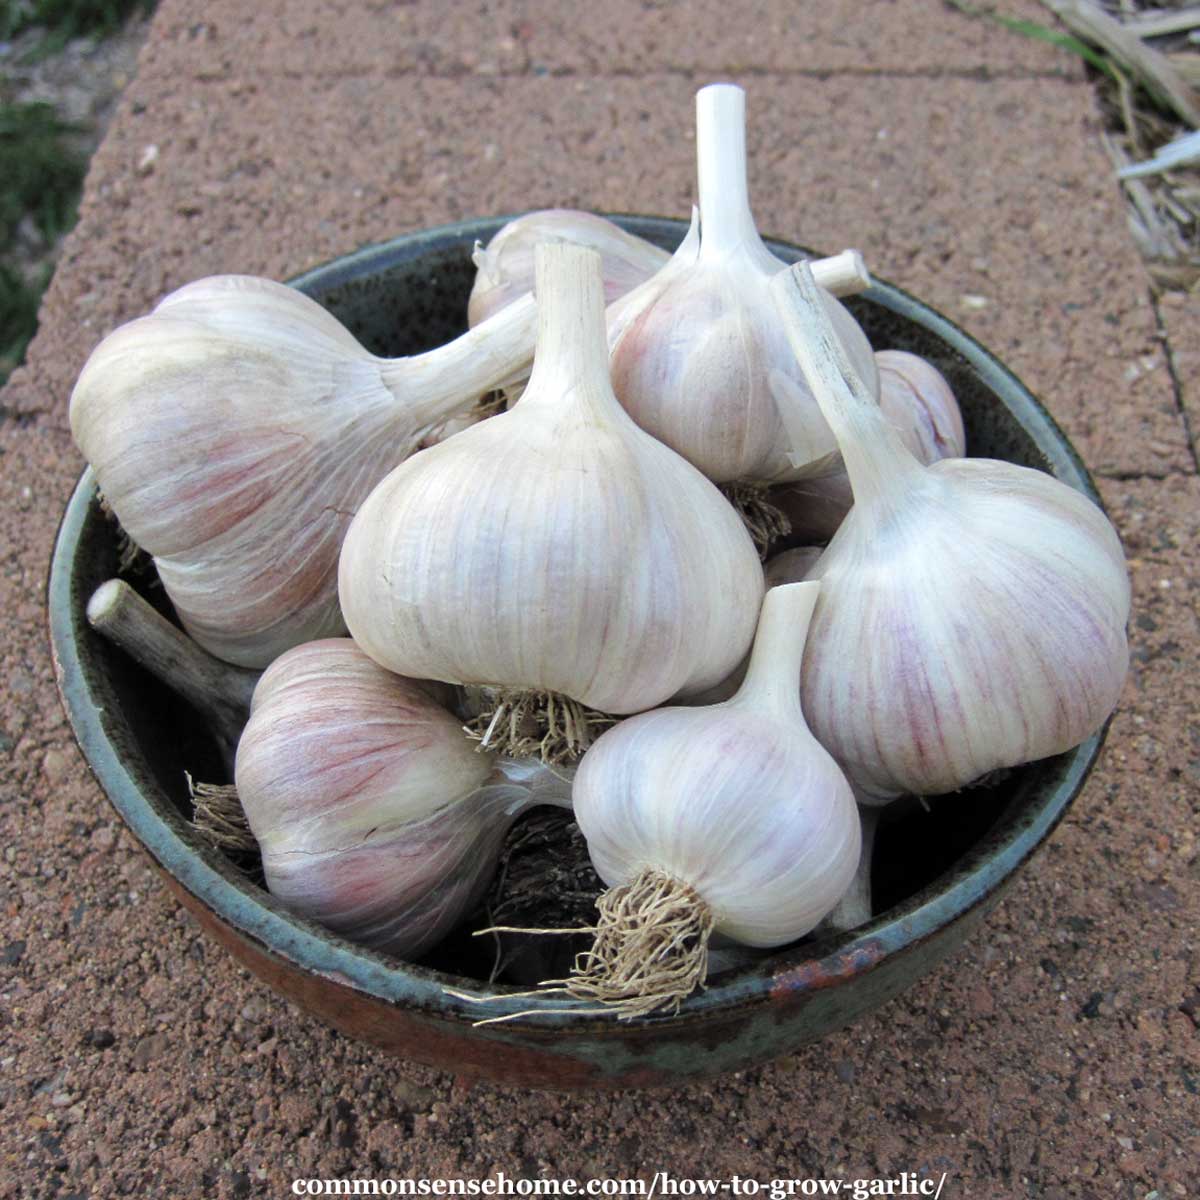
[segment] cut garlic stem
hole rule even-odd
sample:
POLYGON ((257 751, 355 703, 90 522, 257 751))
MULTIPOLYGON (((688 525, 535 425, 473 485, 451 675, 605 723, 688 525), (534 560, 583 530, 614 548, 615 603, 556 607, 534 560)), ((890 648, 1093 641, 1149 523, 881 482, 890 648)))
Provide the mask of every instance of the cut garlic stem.
POLYGON ((206 720, 231 772, 237 744, 248 718, 251 697, 260 673, 231 666, 213 657, 157 611, 124 581, 112 578, 98 587, 87 604, 86 616, 90 625, 189 702, 206 720))
POLYGON ((857 373, 825 312, 824 303, 810 264, 801 262, 776 275, 769 284, 789 342, 802 368, 807 383, 836 438, 855 498, 860 503, 869 498, 886 504, 888 497, 919 485, 924 468, 882 412, 874 395, 857 373))
POLYGON ((818 285, 835 296, 846 296, 862 293, 874 284, 861 252, 856 249, 847 249, 836 255, 819 259, 811 260, 809 264, 818 285))
POLYGON ((818 582, 804 582, 769 588, 766 593, 745 678, 733 701, 766 710, 782 720, 803 722, 798 681, 808 631, 820 586, 818 582))
POLYGON ((714 84, 698 90, 696 101, 698 186, 701 221, 701 255, 717 257, 733 250, 760 250, 764 266, 769 269, 778 265, 762 243, 754 221, 749 201, 745 136, 745 92, 733 84, 714 84))
POLYGON ((464 397, 486 393, 531 360, 537 325, 537 305, 532 295, 525 295, 495 314, 486 321, 443 345, 411 357, 380 361, 382 380, 398 399, 407 402, 414 396, 420 396, 423 421, 427 427, 464 411, 464 397))

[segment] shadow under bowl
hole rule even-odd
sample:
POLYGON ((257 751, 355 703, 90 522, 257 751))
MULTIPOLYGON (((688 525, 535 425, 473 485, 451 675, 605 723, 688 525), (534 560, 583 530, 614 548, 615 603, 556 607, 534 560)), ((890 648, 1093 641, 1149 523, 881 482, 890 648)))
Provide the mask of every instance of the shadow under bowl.
MULTIPOLYGON (((194 834, 184 770, 199 778, 219 779, 223 769, 214 743, 189 707, 88 627, 84 608, 95 587, 119 572, 115 528, 100 511, 90 470, 70 500, 56 542, 49 592, 50 625, 59 689, 82 750, 114 807, 162 871, 177 899, 245 966, 307 1011, 348 1034, 401 1056, 469 1077, 528 1087, 582 1088, 675 1085, 786 1054, 885 1003, 933 968, 966 939, 1066 811, 1094 763, 1104 731, 1067 754, 1018 768, 995 785, 931 801, 930 811, 901 803, 889 809, 879 834, 874 877, 877 916, 851 933, 806 940, 714 980, 673 1015, 625 1021, 547 1009, 564 1007, 561 998, 510 998, 514 989, 482 982, 444 953, 423 964, 408 964, 356 945, 290 912, 194 834), (446 987, 496 995, 486 1010, 447 993, 446 987), (533 1009, 513 1023, 478 1027, 479 1017, 533 1009)), ((492 217, 407 235, 316 268, 291 282, 336 314, 372 352, 393 356, 429 350, 462 332, 474 269, 469 255, 476 239, 486 243, 508 218, 492 217)), ((878 280, 868 292, 845 302, 876 348, 906 349, 927 358, 945 375, 962 406, 970 452, 1042 469, 1100 502, 1089 476, 1069 443, 1040 404, 1000 362, 949 321, 899 289, 878 280)), ((625 228, 672 250, 687 230, 684 222, 650 217, 618 217, 625 228)), ((787 262, 802 256, 800 248, 772 241, 771 249, 787 262)))

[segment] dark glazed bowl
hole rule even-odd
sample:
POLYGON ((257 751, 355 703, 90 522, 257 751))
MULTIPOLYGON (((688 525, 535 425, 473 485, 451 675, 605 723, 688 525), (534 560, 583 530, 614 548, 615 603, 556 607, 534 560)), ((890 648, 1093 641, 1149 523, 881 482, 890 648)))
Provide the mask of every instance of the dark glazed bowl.
MULTIPOLYGON (((192 834, 184 773, 218 778, 220 760, 188 708, 87 627, 84 607, 95 586, 116 573, 115 531, 99 510, 92 475, 86 472, 69 503, 56 544, 49 594, 51 633, 60 690, 80 745, 113 805, 162 870, 169 886, 206 929, 257 975, 320 1019, 399 1055, 461 1074, 521 1086, 582 1088, 674 1084, 783 1055, 883 1004, 936 965, 971 933, 1065 812, 1093 765, 1103 732, 1070 753, 1015 770, 999 785, 933 801, 932 813, 902 803, 890 810, 879 836, 874 882, 877 917, 856 931, 790 946, 746 969, 722 974, 672 1016, 620 1022, 614 1019, 540 1011, 509 1024, 475 1027, 480 1016, 562 1006, 559 999, 506 998, 513 988, 495 987, 497 1002, 484 1011, 445 992, 447 986, 480 992, 488 985, 429 966, 407 964, 361 948, 293 915, 192 834)), ((473 272, 469 254, 476 239, 488 241, 506 217, 436 228, 362 250, 292 281, 337 314, 371 351, 397 356, 431 348, 462 331, 473 272)), ((954 325, 897 288, 880 283, 848 304, 876 347, 908 349, 930 359, 946 376, 962 404, 971 452, 1045 469, 1099 502, 1078 456, 1041 406, 998 361, 954 325)), ((670 249, 686 231, 682 221, 626 216, 623 226, 670 249)), ((791 262, 801 251, 774 242, 771 249, 791 262)))

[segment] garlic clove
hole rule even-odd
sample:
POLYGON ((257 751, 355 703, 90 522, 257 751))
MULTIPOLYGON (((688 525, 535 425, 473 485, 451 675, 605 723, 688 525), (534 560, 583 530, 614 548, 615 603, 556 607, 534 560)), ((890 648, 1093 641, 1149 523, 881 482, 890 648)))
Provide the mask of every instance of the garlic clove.
POLYGON ((519 297, 532 292, 534 284, 534 249, 539 242, 562 240, 594 249, 600 254, 606 301, 610 304, 659 271, 672 256, 650 242, 629 233, 610 220, 589 212, 566 209, 552 209, 530 212, 507 223, 484 248, 477 246, 472 257, 478 271, 468 304, 468 323, 475 325, 519 297))
MULTIPOLYGON (((947 381, 932 364, 908 352, 890 350, 875 353, 880 383, 879 406, 911 452, 927 466, 942 458, 964 456, 967 448, 961 411, 947 381)), ((846 471, 840 470, 831 475, 795 481, 772 490, 769 499, 783 513, 791 528, 790 537, 804 541, 829 541, 853 504, 853 494, 846 471)))
POLYGON ((596 946, 568 987, 570 994, 613 1002, 622 1015, 635 1015, 678 1003, 703 976, 707 932, 711 930, 753 947, 779 946, 804 935, 831 910, 850 884, 860 857, 860 826, 851 790, 842 772, 809 731, 800 705, 799 667, 818 584, 804 583, 770 589, 766 594, 747 675, 735 698, 707 708, 664 708, 632 717, 601 736, 579 764, 573 794, 576 816, 598 874, 613 890, 604 904, 596 946), (679 928, 659 926, 656 906, 670 906, 679 928), (618 893, 646 899, 622 907, 618 893), (662 933, 663 944, 655 949, 654 930, 662 933))
MULTIPOLYGON (((671 263, 666 280, 655 277, 620 301, 620 319, 610 331, 614 388, 624 407, 645 430, 672 447, 716 482, 772 483, 830 471, 836 451, 835 441, 799 371, 769 297, 767 282, 786 265, 769 251, 759 236, 750 211, 746 181, 744 92, 731 84, 703 87, 697 95, 697 136, 700 212, 699 248, 686 271, 671 263), (797 393, 781 400, 780 390, 797 393)), ((831 295, 823 301, 861 372, 873 387, 877 383, 871 346, 855 320, 831 295)))
POLYGON ((457 719, 433 701, 422 684, 392 675, 369 660, 349 639, 330 639, 307 644, 282 655, 263 673, 237 754, 236 789, 261 853, 266 884, 289 908, 355 941, 405 957, 416 957, 436 943, 466 914, 490 881, 503 835, 517 814, 536 803, 564 803, 567 784, 526 764, 497 762, 465 736, 457 719))
POLYGON ((340 566, 342 607, 355 640, 377 661, 398 673, 515 692, 559 695, 603 713, 624 714, 652 707, 684 689, 703 689, 728 674, 749 644, 762 592, 762 574, 750 539, 720 492, 677 455, 637 428, 618 406, 609 383, 599 256, 587 249, 556 242, 538 249, 541 324, 531 381, 517 406, 417 455, 391 473, 362 505, 347 535, 340 566))
POLYGON ((1130 589, 1119 538, 1103 514, 1088 498, 1042 472, 995 460, 950 458, 925 466, 912 454, 856 375, 827 320, 815 285, 801 264, 772 285, 794 349, 840 445, 856 502, 812 573, 823 584, 803 671, 804 704, 814 731, 862 792, 876 800, 908 792, 935 794, 960 788, 990 771, 1065 752, 1099 729, 1117 703, 1129 661, 1126 637, 1130 589))
POLYGON ((249 277, 227 276, 194 282, 165 298, 154 312, 117 329, 92 353, 71 395, 70 416, 73 437, 94 469, 105 498, 130 536, 154 558, 161 579, 187 631, 211 654, 241 666, 261 667, 292 645, 344 631, 336 594, 336 563, 345 526, 371 487, 411 452, 430 428, 472 405, 479 393, 519 371, 531 353, 535 306, 528 298, 447 346, 409 359, 385 360, 368 353, 331 315, 293 288, 249 277))

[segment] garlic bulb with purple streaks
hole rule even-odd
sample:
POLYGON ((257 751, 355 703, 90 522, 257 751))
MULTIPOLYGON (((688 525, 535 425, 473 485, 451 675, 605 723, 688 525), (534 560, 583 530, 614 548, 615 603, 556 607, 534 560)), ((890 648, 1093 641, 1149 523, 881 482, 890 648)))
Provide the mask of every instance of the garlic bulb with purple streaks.
POLYGON ((412 452, 428 429, 472 405, 479 394, 523 368, 532 352, 535 311, 528 299, 446 346, 412 358, 387 360, 368 353, 333 315, 293 288, 249 276, 221 276, 194 282, 167 296, 151 314, 128 323, 106 337, 88 360, 71 396, 70 419, 74 438, 95 471, 101 492, 129 535, 154 558, 160 578, 187 631, 217 658, 259 668, 293 645, 345 631, 337 604, 336 569, 343 532, 361 500, 388 471, 412 452))
POLYGON ((810 273, 800 264, 772 284, 791 343, 839 443, 856 503, 811 574, 822 583, 802 675, 805 710, 815 733, 868 797, 948 793, 991 771, 1066 752, 1100 728, 1117 703, 1129 661, 1126 634, 1131 591, 1119 539, 1100 509, 1090 499, 1041 471, 994 460, 947 458, 926 467, 913 456, 854 371, 832 329, 810 273))
POLYGON ((259 848, 268 889, 293 910, 353 940, 407 958, 429 949, 459 921, 490 882, 503 836, 517 814, 536 803, 568 804, 563 786, 543 787, 549 776, 533 776, 519 763, 512 781, 492 755, 480 753, 452 714, 434 702, 422 684, 390 674, 366 657, 349 639, 328 639, 303 645, 281 656, 262 674, 236 758, 237 793, 259 848))
POLYGON ((614 1004, 622 1015, 631 1016, 678 1004, 703 977, 708 934, 712 930, 751 947, 779 946, 805 935, 833 908, 849 885, 859 860, 860 826, 851 790, 841 770, 808 730, 800 703, 800 664, 818 584, 804 583, 773 588, 766 593, 746 680, 732 700, 706 708, 663 708, 628 719, 602 735, 581 761, 573 788, 574 811, 597 872, 611 889, 602 900, 596 943, 581 972, 568 983, 570 994, 614 1004))
MULTIPOLYGON (((879 377, 879 407, 911 452, 926 466, 947 457, 962 457, 967 451, 961 411, 950 387, 939 371, 924 359, 905 351, 878 351, 875 356, 879 377)), ((802 542, 830 540, 854 502, 848 474, 842 469, 835 474, 782 485, 770 493, 770 501, 784 514, 791 528, 790 539, 802 542)))
MULTIPOLYGON (((796 365, 766 289, 770 278, 786 266, 766 248, 755 227, 747 195, 743 90, 722 83, 701 89, 696 97, 700 227, 699 245, 687 270, 676 270, 667 287, 655 277, 617 303, 611 335, 613 386, 622 404, 641 427, 672 447, 716 482, 773 483, 835 470, 836 444, 796 365)), ((855 320, 830 294, 823 300, 859 371, 873 388, 877 383, 871 346, 855 320)))
POLYGON ((468 324, 475 325, 534 289, 534 246, 545 241, 566 241, 596 250, 600 255, 606 302, 611 304, 660 270, 672 255, 650 242, 629 233, 612 221, 584 210, 552 209, 529 212, 507 223, 484 248, 477 245, 472 257, 478 271, 468 302, 468 324))
MULTIPOLYGON (((625 714, 653 707, 681 691, 707 687, 731 671, 751 641, 764 584, 754 548, 738 517, 713 485, 683 459, 639 429, 620 408, 609 385, 602 284, 596 252, 564 243, 538 247, 539 336, 530 384, 515 407, 424 451, 393 471, 362 505, 346 536, 340 567, 341 604, 353 637, 372 658, 400 674, 496 689, 500 708, 522 696, 558 697, 606 713, 625 714)), ((484 724, 485 745, 499 726, 484 724)))

